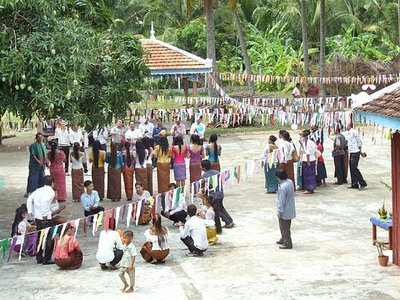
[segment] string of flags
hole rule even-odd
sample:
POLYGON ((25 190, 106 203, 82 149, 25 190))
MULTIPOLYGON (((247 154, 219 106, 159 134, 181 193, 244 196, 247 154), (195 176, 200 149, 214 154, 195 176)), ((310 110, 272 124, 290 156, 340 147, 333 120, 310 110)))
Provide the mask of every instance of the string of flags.
POLYGON ((387 84, 396 82, 400 81, 400 73, 388 74, 369 75, 357 76, 339 76, 323 77, 285 76, 263 75, 254 75, 242 74, 228 73, 214 72, 213 75, 223 81, 236 81, 243 82, 247 81, 265 83, 284 83, 317 84, 321 83, 328 84, 357 84, 361 85, 366 84, 387 84))
MULTIPOLYGON (((115 225, 117 230, 119 224, 125 223, 128 229, 133 223, 138 227, 140 218, 144 214, 147 205, 145 201, 149 201, 153 216, 159 211, 161 198, 165 193, 161 194, 155 194, 153 198, 127 204, 109 209, 90 216, 76 219, 67 223, 57 225, 33 232, 29 234, 11 237, 0 240, 0 250, 3 261, 10 262, 15 247, 17 243, 18 239, 22 239, 18 255, 20 261, 25 247, 27 246, 26 239, 33 239, 32 244, 34 248, 29 251, 35 256, 39 245, 45 252, 45 247, 46 243, 49 239, 54 240, 59 232, 59 237, 63 236, 65 232, 67 224, 70 223, 75 229, 75 239, 77 234, 79 226, 82 222, 83 237, 91 233, 94 237, 100 226, 103 226, 104 230, 109 230, 109 219, 115 219, 115 225), (92 226, 90 232, 89 229, 90 218, 93 218, 91 222, 92 226)), ((216 191, 235 184, 240 184, 241 181, 252 177, 255 172, 261 172, 261 168, 255 169, 259 165, 259 160, 250 160, 223 171, 215 175, 175 189, 173 198, 177 203, 182 195, 194 204, 195 193, 202 187, 208 190, 216 191)))

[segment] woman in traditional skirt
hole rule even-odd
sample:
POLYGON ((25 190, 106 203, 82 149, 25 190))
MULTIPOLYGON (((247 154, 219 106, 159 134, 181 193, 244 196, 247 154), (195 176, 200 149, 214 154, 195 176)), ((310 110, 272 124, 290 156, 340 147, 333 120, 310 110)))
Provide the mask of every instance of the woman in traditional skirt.
POLYGON ((70 223, 67 223, 64 235, 60 239, 58 235, 55 242, 55 257, 54 262, 59 266, 61 270, 73 270, 77 269, 81 266, 83 259, 83 255, 80 248, 78 240, 73 235, 73 229, 70 223))
POLYGON ((64 202, 67 200, 66 183, 66 178, 64 166, 64 162, 66 157, 64 152, 57 149, 58 145, 57 139, 50 142, 51 148, 47 155, 50 162, 50 174, 54 180, 54 186, 56 190, 57 188, 59 198, 58 202, 64 202))
POLYGON ((104 164, 106 155, 106 151, 100 150, 101 146, 101 145, 100 141, 96 140, 95 139, 92 146, 92 150, 88 155, 89 162, 93 163, 92 164, 92 179, 94 187, 94 189, 98 192, 100 200, 101 201, 102 201, 105 195, 104 190, 104 164))
MULTIPOLYGON (((202 145, 201 146, 201 141, 199 135, 192 135, 191 138, 191 143, 188 147, 188 149, 187 156, 190 158, 189 165, 190 183, 196 182, 200 180, 201 178, 201 162, 204 157, 205 157, 204 153, 204 149, 202 145)), ((196 195, 197 191, 195 191, 196 195)))
POLYGON ((123 154, 123 162, 122 171, 124 182, 125 192, 127 200, 127 201, 131 201, 132 200, 133 190, 133 180, 135 163, 134 158, 132 154, 131 148, 131 144, 128 142, 125 143, 125 148, 123 154))
POLYGON ((317 145, 317 150, 319 150, 321 154, 321 155, 317 160, 317 185, 319 186, 321 185, 325 187, 327 186, 326 183, 327 174, 323 156, 324 149, 323 144, 322 144, 320 139, 318 139, 316 143, 317 145))
POLYGON ((136 143, 136 150, 134 154, 135 158, 135 178, 137 183, 141 183, 142 184, 144 189, 148 190, 147 169, 147 164, 146 157, 148 157, 148 153, 144 146, 143 141, 139 140, 136 143))
POLYGON ((297 151, 298 151, 299 160, 296 164, 296 175, 297 191, 301 191, 305 189, 304 188, 302 173, 302 158, 303 152, 301 140, 303 132, 301 130, 299 133, 299 139, 300 137, 299 144, 300 146, 297 151))
POLYGON ((276 193, 278 189, 278 181, 275 174, 277 169, 278 164, 277 155, 278 147, 275 143, 277 139, 274 135, 270 135, 268 140, 268 144, 265 148, 262 156, 261 157, 261 164, 264 169, 265 177, 265 193, 276 193))
POLYGON ((310 130, 303 130, 303 136, 301 140, 302 150, 302 175, 305 193, 303 194, 313 194, 316 187, 316 161, 315 154, 317 146, 314 141, 309 138, 310 134, 310 130))
POLYGON ((185 158, 187 154, 187 148, 185 144, 184 146, 183 139, 181 136, 177 136, 176 138, 175 136, 175 145, 171 145, 171 149, 173 157, 173 162, 174 176, 176 183, 178 187, 182 187, 185 185, 186 175, 186 169, 185 158))
POLYGON ((145 158, 145 162, 147 169, 147 185, 148 189, 147 189, 152 196, 153 194, 153 169, 154 169, 152 161, 153 161, 153 150, 152 143, 150 139, 150 138, 145 136, 142 140, 145 148, 146 149, 148 154, 146 160, 145 158))
POLYGON ((108 164, 108 177, 107 194, 107 198, 113 202, 121 200, 121 169, 123 162, 123 157, 122 152, 117 151, 118 143, 111 143, 111 152, 107 153, 106 160, 108 164))
POLYGON ((279 156, 279 160, 280 168, 286 171, 286 175, 287 174, 289 179, 291 179, 294 185, 294 188, 296 188, 295 178, 294 176, 293 157, 293 153, 295 150, 295 148, 292 142, 292 140, 289 133, 285 130, 281 130, 279 133, 281 139, 282 139, 279 145, 280 150, 279 148, 280 153, 279 156))
POLYGON ((150 229, 147 229, 144 234, 146 241, 142 247, 140 252, 143 258, 146 262, 155 263, 162 263, 168 255, 170 251, 168 244, 168 228, 161 226, 161 218, 160 214, 156 214, 155 218, 153 218, 153 224, 150 229))
POLYGON ((155 148, 153 152, 154 157, 157 158, 157 173, 158 193, 164 193, 169 190, 168 186, 170 182, 170 160, 172 156, 172 152, 169 146, 168 142, 167 137, 163 136, 164 137, 160 137, 159 144, 155 148))
POLYGON ((216 143, 218 138, 216 134, 212 134, 209 139, 209 143, 205 146, 206 155, 211 164, 211 170, 215 170, 219 172, 220 172, 221 168, 220 169, 219 156, 221 155, 221 151, 222 147, 216 143))
POLYGON ((83 157, 83 153, 79 151, 80 147, 79 143, 74 143, 73 148, 73 152, 70 153, 70 161, 72 165, 71 180, 72 178, 72 191, 73 201, 75 202, 79 202, 81 196, 84 192, 84 173, 82 161, 83 157))

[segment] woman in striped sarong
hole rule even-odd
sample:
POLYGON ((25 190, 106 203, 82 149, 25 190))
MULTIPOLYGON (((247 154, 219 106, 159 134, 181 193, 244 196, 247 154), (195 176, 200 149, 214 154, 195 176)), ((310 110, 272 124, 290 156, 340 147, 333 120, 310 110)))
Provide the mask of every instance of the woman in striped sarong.
POLYGON ((107 153, 106 160, 108 164, 108 173, 107 198, 113 202, 121 200, 121 169, 123 161, 122 153, 117 151, 118 143, 111 143, 111 152, 107 153))
POLYGON ((130 201, 132 200, 133 192, 133 185, 134 171, 135 163, 130 146, 131 146, 129 142, 125 142, 125 148, 123 152, 123 160, 122 173, 123 175, 125 192, 127 200, 130 201))
POLYGON ((136 183, 140 183, 142 184, 144 189, 148 190, 147 169, 147 164, 146 157, 148 156, 148 152, 145 148, 143 142, 144 141, 138 140, 136 143, 136 150, 134 154, 135 158, 135 175, 136 183))
POLYGON ((102 201, 105 196, 104 187, 104 175, 105 177, 104 165, 106 154, 105 150, 100 150, 101 146, 101 145, 100 141, 96 140, 95 139, 92 146, 92 150, 88 155, 89 162, 93 163, 92 164, 92 179, 94 187, 94 189, 98 192, 100 200, 102 201))
POLYGON ((142 140, 145 148, 147 150, 148 154, 145 160, 146 161, 147 173, 147 190, 149 191, 150 195, 153 195, 153 169, 154 169, 152 160, 153 158, 153 149, 151 141, 148 137, 144 136, 142 140))
POLYGON ((159 143, 155 148, 153 152, 154 157, 157 158, 157 173, 158 193, 164 193, 169 190, 168 186, 170 182, 170 160, 172 156, 172 152, 169 146, 168 142, 167 137, 164 136, 160 138, 159 143))
POLYGON ((74 202, 76 202, 80 201, 80 197, 84 192, 84 171, 82 162, 83 154, 83 153, 79 151, 80 147, 79 143, 74 143, 73 148, 73 152, 70 153, 70 160, 72 167, 71 177, 72 181, 72 197, 74 202))

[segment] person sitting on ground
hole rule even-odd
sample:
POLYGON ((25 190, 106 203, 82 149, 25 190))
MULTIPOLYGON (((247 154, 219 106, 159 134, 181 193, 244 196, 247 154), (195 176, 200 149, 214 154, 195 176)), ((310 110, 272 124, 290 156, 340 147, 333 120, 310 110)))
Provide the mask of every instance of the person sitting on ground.
POLYGON ((168 244, 168 229, 162 226, 161 222, 161 218, 160 214, 156 214, 155 218, 153 220, 153 225, 148 229, 144 233, 146 241, 142 247, 140 252, 144 260, 153 264, 158 263, 164 263, 165 259, 168 255, 170 251, 168 244))
POLYGON ((115 219, 111 218, 109 222, 109 229, 101 231, 99 238, 98 249, 96 254, 96 258, 99 263, 102 270, 108 270, 106 269, 115 270, 117 265, 121 261, 123 254, 123 246, 121 238, 119 233, 115 229, 115 219))
POLYGON ((17 236, 17 240, 13 248, 13 250, 17 252, 21 252, 23 256, 29 255, 30 256, 35 256, 35 237, 32 233, 36 230, 36 226, 29 224, 26 218, 27 214, 27 209, 26 204, 22 204, 19 208, 16 209, 16 213, 12 227, 11 237, 17 236), (22 246, 22 252, 20 251, 22 246))
POLYGON ((84 187, 86 188, 86 192, 81 195, 81 203, 84 210, 84 215, 85 217, 97 214, 101 211, 104 211, 104 208, 101 206, 99 204, 100 199, 97 191, 94 190, 94 186, 92 181, 88 180, 87 179, 84 183, 84 187))
POLYGON ((135 283, 135 258, 137 254, 136 249, 132 242, 134 236, 132 230, 127 230, 123 233, 124 245, 123 254, 121 264, 121 269, 119 275, 120 278, 124 284, 124 286, 121 292, 130 293, 134 291, 135 283), (127 273, 129 277, 130 281, 130 285, 129 286, 125 278, 125 273, 127 273))
POLYGON ((185 224, 179 223, 180 236, 182 241, 188 248, 190 252, 187 256, 193 255, 194 256, 202 256, 208 247, 208 243, 205 223, 204 220, 196 216, 197 210, 196 206, 193 204, 188 204, 187 211, 190 218, 185 224))
POLYGON ((59 266, 61 270, 73 270, 77 269, 81 266, 83 259, 83 255, 80 248, 79 243, 75 236, 73 236, 73 228, 71 224, 67 223, 64 234, 60 239, 58 235, 55 242, 55 257, 54 262, 59 266))
POLYGON ((169 191, 166 193, 165 198, 165 211, 161 211, 161 215, 169 219, 174 222, 174 224, 178 222, 185 223, 187 215, 185 199, 183 193, 178 194, 180 195, 173 195, 176 194, 174 192, 177 187, 178 186, 174 183, 170 183, 168 187, 169 187, 169 191), (177 198, 178 199, 174 199, 174 196, 177 198))
POLYGON ((54 189, 55 193, 54 199, 52 201, 50 205, 51 215, 52 213, 52 219, 55 225, 56 224, 62 224, 67 222, 68 221, 67 218, 64 217, 59 215, 59 213, 66 209, 66 205, 64 203, 60 205, 58 201, 58 194, 56 189, 54 189))
POLYGON ((144 190, 143 184, 139 182, 136 182, 135 187, 136 191, 133 195, 133 202, 136 203, 134 202, 144 201, 145 209, 143 214, 139 217, 139 221, 138 224, 140 225, 144 225, 149 224, 152 218, 151 216, 152 210, 151 210, 153 203, 154 205, 154 200, 150 194, 148 190, 144 190))
POLYGON ((203 203, 201 205, 202 208, 197 214, 199 217, 204 219, 206 227, 207 237, 209 245, 215 245, 218 240, 217 234, 221 234, 222 231, 221 224, 218 213, 218 210, 213 208, 216 204, 215 199, 214 201, 213 195, 206 195, 203 189, 201 189, 199 194, 201 199, 203 203))

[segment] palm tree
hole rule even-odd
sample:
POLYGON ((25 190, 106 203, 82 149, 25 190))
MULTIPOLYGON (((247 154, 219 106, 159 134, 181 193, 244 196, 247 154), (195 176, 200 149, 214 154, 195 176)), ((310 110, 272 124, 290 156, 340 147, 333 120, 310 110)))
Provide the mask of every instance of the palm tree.
POLYGON ((325 0, 321 0, 320 3, 320 96, 324 98, 326 94, 325 87, 323 80, 325 76, 325 66, 326 40, 325 42, 326 34, 326 5, 325 0))
POLYGON ((305 77, 309 77, 310 74, 309 69, 308 45, 308 41, 307 22, 307 11, 306 2, 305 0, 301 0, 301 13, 302 27, 303 47, 304 54, 303 57, 304 65, 305 77))
MULTIPOLYGON (((243 30, 238 11, 238 0, 229 0, 229 7, 233 14, 233 16, 235 23, 239 41, 242 55, 244 61, 245 69, 247 74, 252 75, 251 64, 249 57, 243 32, 243 30)), ((251 95, 254 95, 254 86, 250 79, 248 80, 248 84, 250 91, 251 95)))

